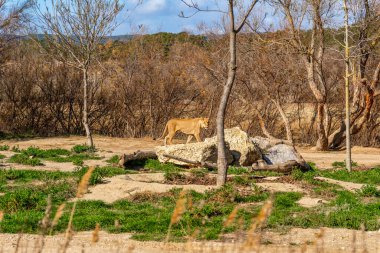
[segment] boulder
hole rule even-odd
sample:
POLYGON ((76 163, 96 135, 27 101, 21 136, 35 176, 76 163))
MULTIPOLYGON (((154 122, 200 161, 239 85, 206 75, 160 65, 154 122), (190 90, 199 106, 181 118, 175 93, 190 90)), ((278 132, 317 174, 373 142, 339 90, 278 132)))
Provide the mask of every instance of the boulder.
POLYGON ((263 151, 270 149, 273 146, 269 139, 264 137, 258 136, 254 136, 256 137, 251 137, 250 140, 252 142, 263 151))
POLYGON ((267 164, 278 164, 285 163, 292 160, 299 162, 304 161, 302 157, 294 147, 289 145, 283 144, 278 144, 266 150, 263 155, 263 158, 267 164))
MULTIPOLYGON (((243 131, 238 127, 233 127, 235 128, 225 129, 225 141, 228 143, 234 159, 234 164, 238 166, 251 166, 255 162, 260 159, 261 159, 262 155, 260 149, 255 146, 250 139, 247 133, 243 131)), ((211 143, 216 144, 217 140, 217 136, 213 136, 215 137, 205 139, 205 143, 211 143)))
MULTIPOLYGON (((156 147, 156 153, 160 162, 165 163, 170 162, 174 164, 181 165, 190 165, 188 163, 165 157, 164 154, 167 154, 175 156, 196 162, 202 162, 217 163, 217 148, 216 143, 208 142, 199 142, 197 143, 181 144, 165 146, 160 146, 156 147)), ((233 160, 232 154, 227 146, 226 152, 227 150, 227 158, 229 165, 233 160)))

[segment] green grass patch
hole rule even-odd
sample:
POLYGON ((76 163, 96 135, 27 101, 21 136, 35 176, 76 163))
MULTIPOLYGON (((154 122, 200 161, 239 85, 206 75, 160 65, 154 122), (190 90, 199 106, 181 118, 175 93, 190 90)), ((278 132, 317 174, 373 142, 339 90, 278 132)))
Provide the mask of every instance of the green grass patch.
MULTIPOLYGON (((336 161, 332 163, 333 168, 338 169, 338 168, 342 169, 346 169, 346 162, 344 161, 336 161)), ((352 162, 352 167, 356 167, 359 165, 355 162, 352 162)))
POLYGON ((87 145, 75 145, 72 149, 72 151, 79 154, 80 153, 84 153, 88 152, 91 153, 96 152, 96 148, 95 147, 91 147, 87 145))
POLYGON ((64 149, 50 149, 44 150, 37 147, 28 147, 27 149, 21 150, 17 149, 18 154, 16 154, 9 159, 9 162, 35 166, 43 164, 41 160, 45 160, 62 163, 63 162, 71 162, 77 166, 83 166, 85 160, 100 160, 101 158, 96 155, 92 153, 80 153, 72 152, 68 150, 64 149))
POLYGON ((8 159, 8 162, 13 163, 21 164, 26 165, 36 166, 43 165, 42 161, 40 159, 28 156, 29 155, 24 154, 20 153, 22 154, 16 154, 12 156, 8 159))
POLYGON ((0 145, 0 151, 8 151, 10 147, 7 145, 0 145))
POLYGON ((107 160, 105 161, 111 164, 118 164, 119 160, 119 156, 117 155, 115 155, 113 156, 107 160))
POLYGON ((328 170, 318 171, 318 174, 321 176, 338 180, 357 183, 367 184, 380 185, 380 168, 372 168, 374 169, 356 171, 348 172, 348 171, 344 169, 332 170, 334 171, 328 170))
POLYGON ((95 155, 87 153, 82 153, 84 154, 72 154, 68 156, 63 157, 61 156, 45 158, 45 160, 47 160, 60 163, 67 162, 71 162, 75 165, 80 166, 82 166, 85 160, 100 160, 101 158, 95 155))
POLYGON ((6 158, 6 156, 1 154, 0 155, 0 159, 2 159, 6 158))
MULTIPOLYGON (((89 185, 94 185, 103 183, 106 181, 104 181, 106 177, 110 177, 118 175, 126 174, 128 172, 122 168, 120 168, 108 166, 109 167, 97 167, 93 172, 89 181, 89 185)), ((88 168, 86 167, 83 167, 79 168, 74 172, 78 179, 78 180, 87 172, 88 168)))
POLYGON ((364 224, 365 228, 372 231, 380 228, 378 221, 380 214, 380 201, 378 200, 374 203, 364 204, 358 194, 357 194, 346 191, 338 191, 335 200, 328 204, 325 204, 315 208, 304 208, 298 205, 296 202, 301 196, 301 194, 295 193, 278 193, 275 197, 274 208, 272 214, 268 220, 268 228, 281 229, 293 227, 311 228, 326 227, 356 229, 360 229, 361 224, 364 224))
MULTIPOLYGON (((173 190, 169 192, 160 194, 141 193, 132 200, 121 200, 109 205, 99 201, 79 201, 75 212, 73 225, 75 231, 84 231, 93 230, 97 222, 104 229, 114 233, 127 232, 134 233, 134 238, 140 240, 163 240, 167 232, 172 214, 179 196, 179 190, 173 190), (115 228, 115 219, 120 225, 115 228)), ((5 212, 4 220, 0 225, 0 232, 18 233, 22 232, 34 233, 38 232, 38 222, 42 219, 46 205, 46 195, 51 194, 53 206, 53 211, 65 199, 72 197, 75 193, 75 187, 71 189, 67 183, 39 187, 36 192, 30 188, 24 187, 13 190, 0 198, 0 206, 5 212)), ((203 194, 190 191, 187 196, 186 210, 179 223, 172 227, 171 240, 183 240, 189 233, 193 233, 197 229, 204 231, 198 239, 217 239, 222 231, 228 232, 237 229, 237 225, 227 230, 223 228, 224 221, 237 204, 236 200, 243 197, 221 199, 215 201, 215 196, 234 194, 232 185, 203 194)), ((252 218, 259 212, 259 205, 242 207, 236 218, 244 220, 244 229, 248 228, 252 218)), ((66 209, 56 228, 55 232, 64 232, 67 226, 71 204, 69 204, 66 209)), ((260 201, 268 195, 257 197, 251 196, 251 200, 256 200, 260 201)), ((115 173, 112 168, 108 173, 115 173)), ((255 193, 252 195, 259 195, 263 193, 255 193)))
POLYGON ((27 149, 23 150, 21 150, 21 154, 25 154, 25 155, 34 157, 39 158, 49 158, 63 156, 67 156, 71 154, 71 152, 67 150, 63 149, 52 149, 44 150, 37 147, 28 147, 27 149))
POLYGON ((362 196, 367 197, 380 197, 380 192, 375 185, 364 185, 360 190, 358 193, 362 196))
POLYGON ((143 162, 143 167, 146 169, 148 169, 153 172, 175 172, 184 171, 183 169, 171 163, 160 163, 158 160, 154 159, 147 159, 147 160, 143 162))

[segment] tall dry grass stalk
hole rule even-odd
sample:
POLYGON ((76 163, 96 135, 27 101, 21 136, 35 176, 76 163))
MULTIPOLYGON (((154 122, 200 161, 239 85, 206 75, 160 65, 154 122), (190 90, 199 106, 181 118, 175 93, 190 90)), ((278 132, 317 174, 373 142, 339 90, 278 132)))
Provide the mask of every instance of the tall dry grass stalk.
POLYGON ((50 236, 51 235, 54 228, 58 223, 63 214, 64 210, 65 206, 66 208, 66 203, 62 203, 64 204, 61 204, 58 208, 51 224, 50 234, 49 232, 50 236))
POLYGON ((92 243, 97 243, 99 240, 99 235, 100 227, 99 223, 96 223, 96 226, 92 234, 92 243))
POLYGON ((176 203, 176 205, 172 215, 168 230, 168 231, 165 242, 166 241, 167 243, 169 241, 171 229, 173 225, 179 222, 182 216, 186 210, 187 196, 187 192, 186 190, 182 190, 179 195, 179 197, 176 203))
POLYGON ((74 214, 75 212, 78 199, 83 197, 83 195, 87 192, 89 181, 93 172, 95 169, 94 167, 90 167, 86 173, 83 176, 78 186, 77 191, 76 197, 77 197, 74 201, 73 206, 71 210, 69 222, 65 233, 65 239, 64 243, 61 248, 61 252, 64 253, 66 252, 72 239, 73 235, 73 230, 72 226, 74 214))
POLYGON ((368 253, 367 247, 366 244, 366 240, 365 225, 363 224, 361 224, 361 228, 362 240, 362 252, 364 253, 368 253))
POLYGON ((50 218, 52 210, 52 208, 51 195, 48 195, 47 200, 47 206, 45 210, 45 213, 43 218, 40 222, 40 229, 41 227, 40 235, 38 239, 35 244, 35 252, 40 253, 41 253, 44 247, 45 243, 45 237, 50 226, 51 226, 51 222, 50 218))
POLYGON ((325 229, 321 227, 319 232, 315 234, 315 239, 314 243, 316 252, 320 253, 324 252, 324 243, 325 229))
POLYGON ((236 217, 239 209, 239 206, 236 206, 227 218, 223 225, 223 228, 229 227, 235 220, 236 217))
POLYGON ((0 211, 0 221, 1 223, 4 218, 4 212, 2 211, 0 211))
POLYGON ((255 232, 257 229, 262 227, 262 226, 270 215, 272 210, 273 204, 273 197, 270 198, 270 199, 265 202, 258 215, 258 216, 253 219, 250 229, 248 230, 247 237, 247 238, 244 244, 243 242, 242 248, 238 251, 244 251, 251 250, 257 251, 261 241, 261 236, 255 232))
POLYGON ((90 167, 86 173, 83 176, 78 186, 76 197, 78 198, 82 198, 85 193, 87 192, 89 181, 93 172, 95 169, 95 167, 90 167))

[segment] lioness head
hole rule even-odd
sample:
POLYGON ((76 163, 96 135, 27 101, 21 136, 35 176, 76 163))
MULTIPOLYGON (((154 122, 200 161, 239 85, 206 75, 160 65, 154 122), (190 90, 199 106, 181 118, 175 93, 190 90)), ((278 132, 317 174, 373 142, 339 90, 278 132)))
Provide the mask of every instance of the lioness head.
POLYGON ((202 118, 200 124, 201 122, 201 127, 207 129, 208 127, 209 122, 209 118, 202 118))

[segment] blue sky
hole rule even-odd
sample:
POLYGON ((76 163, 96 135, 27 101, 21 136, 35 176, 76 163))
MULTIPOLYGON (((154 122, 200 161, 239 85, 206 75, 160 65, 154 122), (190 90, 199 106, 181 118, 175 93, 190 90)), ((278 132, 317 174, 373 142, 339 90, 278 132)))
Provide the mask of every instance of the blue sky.
MULTIPOLYGON (((221 14, 216 12, 200 12, 190 18, 183 18, 179 17, 179 13, 182 11, 186 14, 190 14, 194 11, 188 7, 180 0, 143 0, 142 4, 136 6, 137 0, 127 0, 126 8, 120 18, 125 20, 122 23, 114 33, 117 34, 125 34, 131 32, 131 27, 135 27, 139 25, 144 25, 147 29, 149 33, 160 32, 162 31, 167 32, 173 32, 177 33, 185 30, 196 32, 197 30, 197 25, 203 22, 209 25, 213 24, 216 21, 220 20, 221 14)), ((216 8, 216 0, 198 0, 199 5, 204 8, 208 7, 211 8, 216 8)))
MULTIPOLYGON (((125 7, 123 11, 119 16, 118 20, 120 24, 118 28, 114 31, 113 35, 118 35, 131 34, 138 26, 143 25, 146 29, 145 33, 168 32, 176 33, 184 31, 191 31, 195 33, 197 32, 197 25, 203 22, 209 25, 221 19, 221 14, 216 12, 200 12, 190 18, 183 18, 179 17, 179 13, 182 11, 186 14, 190 14, 194 11, 185 5, 181 0, 142 0, 143 3, 138 4, 141 0, 119 0, 125 4, 125 7)), ((216 8, 218 4, 226 2, 225 0, 192 0, 198 3, 201 8, 216 8)), ((52 0, 37 0, 41 6, 50 5, 52 0)), ((10 0, 14 2, 18 0, 10 0)), ((218 6, 222 8, 226 6, 218 6)))
MULTIPOLYGON (((198 25, 202 23, 209 27, 214 27, 213 32, 221 32, 220 28, 215 28, 215 23, 221 21, 222 13, 213 11, 209 12, 199 12, 195 15, 189 18, 180 17, 179 15, 182 11, 187 16, 194 13, 194 9, 191 9, 180 0, 142 0, 143 3, 138 4, 141 0, 119 0, 125 3, 125 8, 119 16, 118 21, 120 24, 113 33, 113 35, 122 35, 135 33, 141 25, 144 27, 144 32, 146 33, 169 32, 176 33, 184 31, 196 33, 199 33, 198 25)), ((227 9, 227 0, 187 0, 187 2, 196 2, 201 9, 221 10, 226 11, 227 9)), ((257 5, 254 10, 254 14, 260 16, 269 11, 264 6, 257 5)), ((46 3, 49 6, 52 0, 37 0, 43 7, 46 3)), ((266 20, 270 23, 278 23, 272 20, 271 15, 267 15, 266 20)), ((246 6, 252 0, 244 0, 246 6)), ((10 0, 14 1, 18 0, 10 0)))

